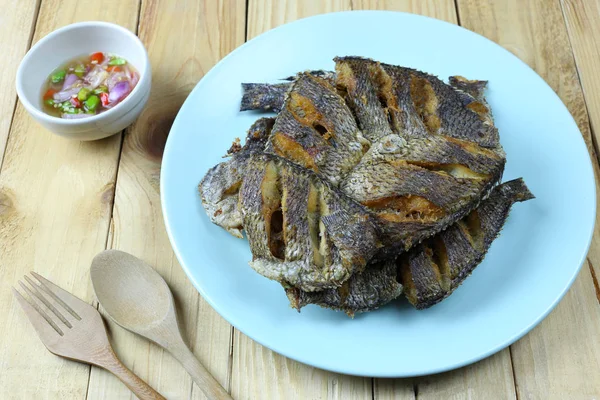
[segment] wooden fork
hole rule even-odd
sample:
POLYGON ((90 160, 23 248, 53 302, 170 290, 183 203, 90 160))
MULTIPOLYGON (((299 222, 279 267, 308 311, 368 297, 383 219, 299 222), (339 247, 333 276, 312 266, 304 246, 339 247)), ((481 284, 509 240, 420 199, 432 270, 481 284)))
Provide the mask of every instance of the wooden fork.
POLYGON ((19 283, 25 292, 29 295, 29 300, 13 287, 13 293, 47 349, 56 355, 102 367, 115 375, 135 394, 142 400, 147 400, 165 399, 161 395, 122 364, 115 354, 109 342, 105 327, 100 313, 93 307, 34 272, 32 274, 40 284, 35 283, 29 276, 23 277, 29 286, 21 281, 19 283))

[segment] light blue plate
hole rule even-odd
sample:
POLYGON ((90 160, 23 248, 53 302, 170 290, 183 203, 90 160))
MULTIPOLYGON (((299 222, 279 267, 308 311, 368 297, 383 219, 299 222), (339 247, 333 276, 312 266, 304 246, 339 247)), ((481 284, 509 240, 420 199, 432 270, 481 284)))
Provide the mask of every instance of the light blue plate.
POLYGON ((246 43, 224 58, 199 82, 182 107, 172 127, 164 154, 161 176, 162 205, 168 233, 178 259, 196 288, 218 313, 249 337, 281 354, 312 366, 347 374, 383 377, 406 377, 440 372, 473 363, 510 345, 539 323, 561 299, 578 273, 588 249, 595 219, 595 192, 591 161, 575 122, 555 93, 536 73, 509 52, 485 38, 457 26, 424 17, 401 13, 364 11, 319 15, 274 29, 246 43), (259 114, 238 112, 241 95, 240 83, 273 81, 306 69, 333 69, 332 57, 339 55, 359 55, 394 64, 417 68, 444 77, 459 74, 472 79, 489 79, 488 96, 508 159, 504 180, 523 177, 537 199, 515 205, 503 232, 484 261, 451 297, 426 311, 416 311, 404 300, 352 319, 341 313, 310 306, 298 313, 290 308, 281 286, 255 273, 247 264, 251 257, 246 240, 236 239, 208 221, 197 193, 197 184, 209 168, 219 162, 235 137, 242 137, 259 114))

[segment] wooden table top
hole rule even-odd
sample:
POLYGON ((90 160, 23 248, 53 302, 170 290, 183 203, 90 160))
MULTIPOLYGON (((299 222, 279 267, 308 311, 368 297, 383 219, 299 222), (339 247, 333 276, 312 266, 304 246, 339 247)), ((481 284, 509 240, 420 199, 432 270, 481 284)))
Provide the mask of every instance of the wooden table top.
MULTIPOLYGON (((600 0, 330 0, 291 0, 286 3, 273 0, 95 0, 0 0, 0 47, 3 59, 0 81, 0 373, 0 399, 132 399, 132 394, 118 379, 100 369, 62 359, 47 352, 13 298, 11 288, 27 271, 35 270, 76 295, 97 305, 89 279, 89 266, 94 255, 108 247, 128 251, 155 266, 174 291, 187 336, 194 352, 235 399, 600 399, 600 287, 600 248, 599 223, 586 262, 573 286, 555 310, 539 326, 512 346, 474 365, 442 374, 412 379, 376 379, 346 376, 315 369, 285 358, 257 344, 225 322, 197 293, 176 261, 164 227, 159 198, 159 174, 162 152, 172 120, 191 89, 213 65, 243 42, 281 24, 312 15, 340 10, 381 9, 411 12, 457 23, 502 45, 536 70, 555 90, 572 113, 587 144, 598 177, 597 141, 600 130, 600 75, 597 69, 600 51, 600 0), (31 118, 16 99, 14 80, 17 66, 29 47, 50 32, 69 23, 86 20, 113 21, 137 33, 147 47, 154 74, 153 91, 147 106, 138 121, 123 133, 98 142, 69 141, 48 133, 31 118)), ((108 321, 112 344, 123 362, 168 399, 205 398, 179 364, 160 348, 108 321)), ((572 209, 577 213, 577 198, 572 209)))

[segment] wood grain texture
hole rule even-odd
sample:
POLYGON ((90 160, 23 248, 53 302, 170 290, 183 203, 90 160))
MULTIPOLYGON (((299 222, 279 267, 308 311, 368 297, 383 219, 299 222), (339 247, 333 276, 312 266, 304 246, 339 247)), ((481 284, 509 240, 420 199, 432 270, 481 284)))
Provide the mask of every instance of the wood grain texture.
POLYGON ((382 10, 406 12, 416 14, 423 15, 457 24, 457 17, 453 0, 352 0, 352 10, 382 10))
POLYGON ((600 0, 561 0, 562 8, 571 44, 588 109, 592 129, 597 134, 600 130, 600 79, 597 75, 598 56, 600 52, 600 0))
MULTIPOLYGON (((600 161, 598 157, 598 135, 600 131, 600 78, 598 74, 598 63, 600 52, 600 0, 562 0, 562 9, 577 69, 580 85, 576 85, 578 97, 581 97, 582 88, 587 108, 583 107, 574 110, 569 107, 577 122, 582 132, 592 156, 596 161, 600 161)), ((596 277, 600 277, 600 216, 597 214, 594 244, 590 250, 590 257, 596 277)), ((596 179, 600 176, 597 162, 594 162, 596 179)), ((597 197, 600 192, 597 184, 597 197)), ((597 299, 600 303, 600 293, 597 299)))
POLYGON ((435 399, 449 399, 453 400, 466 399, 512 399, 516 398, 509 350, 504 350, 490 357, 469 366, 441 374, 408 379, 375 379, 374 388, 374 400, 435 399))
MULTIPOLYGON (((105 247, 112 202, 120 140, 119 135, 93 143, 67 141, 48 132, 32 120, 21 105, 17 106, 10 133, 0 179, 0 284, 0 389, 0 399, 46 399, 85 398, 89 373, 89 366, 61 359, 47 352, 13 299, 10 290, 11 286, 28 271, 35 270, 82 299, 91 301, 88 270, 92 257, 105 247)), ((92 19, 114 21, 134 31, 137 18, 138 0, 128 0, 101 4, 97 2, 46 0, 41 4, 34 37, 34 43, 54 29, 73 22, 92 19)))
POLYGON ((0 0, 0 8, 2 12, 0 16, 0 47, 3 51, 3 70, 0 76, 0 111, 0 165, 1 167, 11 122, 16 103, 15 76, 19 64, 28 49, 33 32, 39 5, 41 0, 0 0))
MULTIPOLYGON (((600 396, 600 340, 590 340, 600 336, 600 309, 590 271, 590 263, 599 265, 600 245, 597 219, 596 230, 588 258, 574 285, 551 315, 529 334, 511 347, 518 394, 522 399, 575 398, 591 398, 600 396)), ((559 95, 576 120, 594 161, 595 157, 585 104, 568 38, 564 20, 558 0, 520 2, 516 0, 487 1, 462 0, 458 2, 461 21, 464 26, 497 42, 514 53, 535 69, 559 95)), ((599 176, 598 164, 594 162, 596 177, 599 176)))
POLYGON ((310 367, 277 354, 253 341, 235 329, 233 356, 233 367, 232 396, 237 400, 270 399, 302 400, 307 399, 329 399, 360 400, 372 398, 372 384, 371 379, 338 374, 310 367))
POLYGON ((330 0, 326 1, 316 0, 291 0, 287 1, 269 0, 248 0, 247 41, 258 35, 283 24, 299 19, 315 15, 320 14, 338 11, 346 11, 351 10, 351 0, 330 0))
MULTIPOLYGON (((177 262, 166 234, 160 205, 159 180, 161 157, 171 124, 184 100, 201 77, 219 60, 244 41, 245 15, 245 0, 219 1, 206 0, 196 1, 143 0, 138 33, 148 50, 153 72, 153 87, 149 102, 139 119, 126 133, 119 166, 113 217, 114 223, 111 247, 126 251, 140 257, 154 267, 165 279, 173 291, 185 338, 195 354, 216 379, 227 389, 229 385, 231 327, 200 297, 177 262)), ((115 350, 127 365, 134 365, 134 370, 168 399, 205 398, 181 365, 169 354, 153 344, 110 323, 115 350)), ((123 399, 131 397, 129 392, 103 371, 94 368, 91 375, 89 393, 89 399, 123 399)))
POLYGON ((422 377, 417 379, 417 386, 418 399, 450 399, 454 400, 465 399, 516 399, 515 389, 509 349, 505 349, 488 358, 469 366, 437 375, 422 377))

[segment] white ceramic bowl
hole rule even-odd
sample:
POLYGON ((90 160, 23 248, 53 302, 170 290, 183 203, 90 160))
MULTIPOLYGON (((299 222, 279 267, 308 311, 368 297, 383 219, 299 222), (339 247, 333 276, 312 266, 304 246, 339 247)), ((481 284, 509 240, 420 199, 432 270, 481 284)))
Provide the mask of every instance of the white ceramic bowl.
POLYGON ((146 50, 137 36, 121 26, 106 22, 88 21, 65 26, 51 33, 36 43, 23 58, 17 72, 16 83, 17 94, 21 102, 34 119, 46 128, 56 134, 69 138, 81 140, 94 140, 104 138, 123 130, 139 116, 149 97, 151 85, 151 68, 146 50), (132 92, 120 103, 110 110, 88 118, 76 119, 63 119, 46 114, 42 109, 42 89, 47 78, 56 68, 73 58, 98 51, 116 54, 123 57, 136 68, 140 75, 140 80, 132 92))

